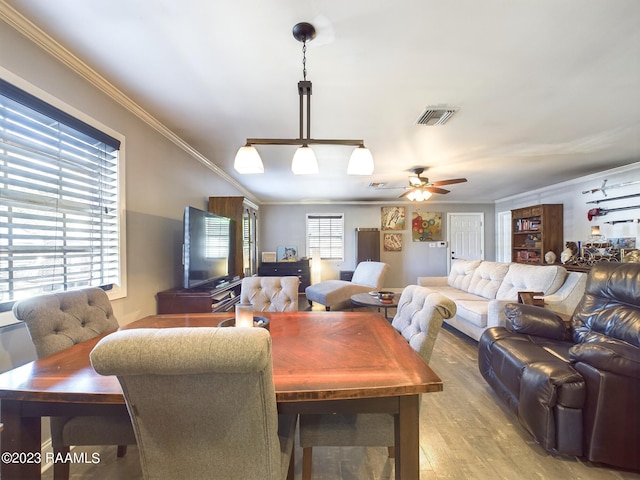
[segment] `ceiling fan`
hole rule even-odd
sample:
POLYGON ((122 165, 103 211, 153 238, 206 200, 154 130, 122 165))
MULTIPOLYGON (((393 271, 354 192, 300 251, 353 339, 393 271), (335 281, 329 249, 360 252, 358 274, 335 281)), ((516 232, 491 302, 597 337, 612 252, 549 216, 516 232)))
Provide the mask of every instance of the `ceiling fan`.
POLYGON ((410 187, 387 187, 390 188, 405 188, 406 190, 399 198, 407 197, 410 201, 422 201, 428 199, 433 193, 442 194, 446 194, 450 192, 449 190, 440 187, 444 185, 448 185, 467 182, 467 178, 459 178, 432 182, 426 177, 422 177, 421 174, 425 171, 426 167, 416 167, 410 170, 415 174, 408 177, 410 187))

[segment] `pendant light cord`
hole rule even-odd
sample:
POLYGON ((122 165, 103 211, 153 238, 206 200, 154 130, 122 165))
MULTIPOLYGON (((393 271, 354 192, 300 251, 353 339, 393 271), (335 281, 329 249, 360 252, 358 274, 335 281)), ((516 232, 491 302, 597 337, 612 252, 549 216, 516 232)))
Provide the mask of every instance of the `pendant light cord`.
POLYGON ((306 69, 306 41, 307 40, 303 41, 303 48, 302 46, 303 58, 302 62, 303 68, 303 80, 306 81, 307 70, 306 69))

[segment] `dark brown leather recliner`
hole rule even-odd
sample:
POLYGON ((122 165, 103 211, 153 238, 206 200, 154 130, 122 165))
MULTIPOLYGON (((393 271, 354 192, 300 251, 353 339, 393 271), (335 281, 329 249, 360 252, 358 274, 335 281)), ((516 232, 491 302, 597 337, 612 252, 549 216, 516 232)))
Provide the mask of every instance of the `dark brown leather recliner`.
POLYGON ((478 362, 481 374, 541 446, 554 453, 585 457, 589 460, 640 471, 640 264, 624 263, 607 263, 594 266, 589 273, 585 293, 574 313, 569 327, 552 311, 532 305, 510 304, 506 306, 507 326, 487 329, 480 338, 478 362))

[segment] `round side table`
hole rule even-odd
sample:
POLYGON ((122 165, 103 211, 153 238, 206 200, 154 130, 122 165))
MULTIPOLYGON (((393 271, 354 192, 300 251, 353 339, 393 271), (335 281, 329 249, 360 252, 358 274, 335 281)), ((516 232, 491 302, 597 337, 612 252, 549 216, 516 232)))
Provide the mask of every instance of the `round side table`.
POLYGON ((379 311, 384 308, 384 315, 387 320, 390 320, 388 313, 388 308, 397 308, 400 294, 395 294, 391 302, 387 303, 385 302, 381 302, 377 296, 366 293, 359 293, 351 296, 351 301, 354 306, 358 306, 375 307, 379 311))

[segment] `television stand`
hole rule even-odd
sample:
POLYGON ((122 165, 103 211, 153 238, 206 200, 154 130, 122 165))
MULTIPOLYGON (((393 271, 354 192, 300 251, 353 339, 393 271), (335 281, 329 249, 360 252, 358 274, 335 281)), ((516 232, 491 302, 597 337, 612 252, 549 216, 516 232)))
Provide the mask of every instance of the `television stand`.
POLYGON ((176 288, 163 291, 157 293, 157 313, 162 314, 185 313, 205 313, 231 311, 240 300, 240 291, 242 279, 237 279, 227 281, 210 288, 202 287, 188 289, 180 288, 176 288))

